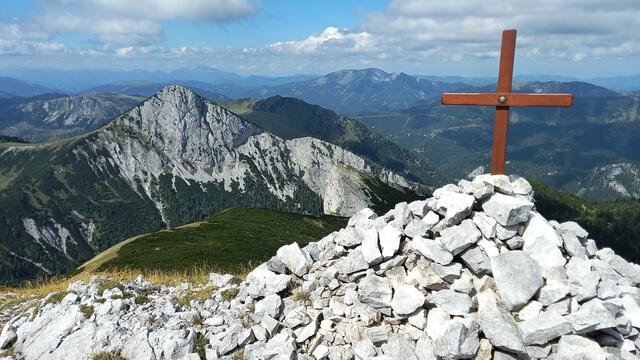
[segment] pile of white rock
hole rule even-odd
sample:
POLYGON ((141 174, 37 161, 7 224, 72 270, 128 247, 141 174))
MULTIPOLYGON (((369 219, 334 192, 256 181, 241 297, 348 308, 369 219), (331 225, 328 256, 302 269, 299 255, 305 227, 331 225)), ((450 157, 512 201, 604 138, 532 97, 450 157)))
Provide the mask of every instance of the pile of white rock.
POLYGON ((0 334, 0 347, 13 349, 18 359, 91 359, 96 352, 119 354, 126 359, 405 359, 637 359, 640 342, 640 267, 626 261, 608 248, 599 250, 578 223, 547 221, 535 210, 532 187, 521 177, 481 175, 472 180, 441 187, 428 200, 400 204, 380 217, 367 208, 350 218, 347 227, 303 248, 296 243, 281 247, 272 259, 253 270, 242 283, 234 276, 212 274, 209 287, 158 287, 141 278, 124 285, 122 289, 150 299, 143 305, 122 297, 122 290, 115 288, 98 293, 100 279, 69 285, 69 293, 58 303, 50 303, 11 320, 0 334), (176 304, 175 298, 197 291, 212 291, 206 300, 193 299, 189 304, 176 304), (94 309, 88 317, 82 306, 94 309))

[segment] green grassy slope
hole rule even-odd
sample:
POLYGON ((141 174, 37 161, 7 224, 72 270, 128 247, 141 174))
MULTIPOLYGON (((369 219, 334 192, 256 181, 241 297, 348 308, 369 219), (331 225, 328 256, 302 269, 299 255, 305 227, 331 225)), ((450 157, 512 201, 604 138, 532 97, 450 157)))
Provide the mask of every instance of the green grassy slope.
POLYGON ((185 270, 202 265, 228 272, 236 272, 249 263, 255 264, 268 260, 282 245, 297 242, 302 246, 309 242, 318 240, 330 233, 345 226, 347 219, 328 215, 316 216, 303 215, 266 209, 250 208, 233 208, 215 214, 204 222, 142 236, 120 247, 115 256, 100 264, 92 264, 98 271, 119 269, 156 270, 185 270))

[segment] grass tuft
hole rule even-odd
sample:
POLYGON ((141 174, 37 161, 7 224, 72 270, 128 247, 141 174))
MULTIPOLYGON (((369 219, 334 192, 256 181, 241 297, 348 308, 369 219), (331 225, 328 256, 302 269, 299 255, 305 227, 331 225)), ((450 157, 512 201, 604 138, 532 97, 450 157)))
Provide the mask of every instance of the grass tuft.
POLYGON ((196 336, 194 345, 194 349, 193 351, 199 355, 200 359, 205 359, 206 357, 205 350, 206 348, 209 344, 209 340, 201 333, 196 333, 196 336))
POLYGON ((80 306, 80 310, 87 319, 88 319, 93 315, 94 311, 94 307, 90 305, 81 304, 80 306))
POLYGON ((303 302, 301 303, 307 304, 311 302, 311 293, 307 291, 304 291, 300 289, 297 289, 293 291, 293 293, 292 297, 294 301, 303 302))
POLYGON ((207 300, 212 298, 213 294, 217 289, 215 286, 209 286, 202 289, 192 289, 187 291, 172 299, 172 303, 176 305, 183 306, 188 306, 193 300, 203 302, 207 300))
POLYGON ((134 301, 136 305, 143 305, 149 302, 150 301, 148 297, 144 295, 139 295, 137 296, 136 296, 134 301))
POLYGON ((101 352, 94 355, 93 354, 92 360, 128 360, 119 354, 113 354, 106 352, 101 352))
POLYGON ((239 288, 230 288, 232 289, 228 289, 221 292, 221 296, 223 300, 228 301, 230 301, 236 298, 239 293, 239 288))

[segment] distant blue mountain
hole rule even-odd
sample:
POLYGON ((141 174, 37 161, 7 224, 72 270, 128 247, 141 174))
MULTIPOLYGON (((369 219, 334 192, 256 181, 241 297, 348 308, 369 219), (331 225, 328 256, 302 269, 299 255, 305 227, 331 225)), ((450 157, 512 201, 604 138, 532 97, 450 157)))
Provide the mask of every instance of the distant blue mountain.
POLYGON ((0 98, 19 97, 30 97, 47 93, 55 92, 53 90, 43 86, 29 83, 16 79, 8 77, 4 77, 0 76, 0 98))

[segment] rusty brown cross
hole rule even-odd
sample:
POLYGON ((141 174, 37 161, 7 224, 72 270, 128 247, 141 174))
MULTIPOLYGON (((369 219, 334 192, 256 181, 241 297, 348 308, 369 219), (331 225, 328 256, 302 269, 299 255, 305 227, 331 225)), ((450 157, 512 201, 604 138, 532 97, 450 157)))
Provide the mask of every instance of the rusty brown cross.
POLYGON ((443 93, 441 99, 442 105, 468 105, 495 106, 496 110, 492 154, 492 174, 504 174, 509 115, 510 106, 571 107, 573 100, 573 94, 534 94, 512 93, 512 82, 516 36, 516 29, 503 30, 497 89, 497 93, 443 93))

